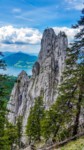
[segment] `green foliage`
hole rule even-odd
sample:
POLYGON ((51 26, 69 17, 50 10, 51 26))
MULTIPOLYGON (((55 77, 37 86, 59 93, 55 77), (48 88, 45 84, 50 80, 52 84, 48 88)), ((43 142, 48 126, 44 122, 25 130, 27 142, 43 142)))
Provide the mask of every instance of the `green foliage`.
POLYGON ((13 87, 15 82, 16 82, 16 77, 4 75, 0 75, 0 99, 4 100, 3 99, 7 102, 5 103, 7 103, 10 97, 11 91, 13 87))
POLYGON ((3 149, 4 143, 4 132, 5 120, 5 110, 4 112, 1 108, 0 110, 0 149, 4 150, 3 149))
POLYGON ((39 97, 35 99, 35 105, 31 108, 30 113, 28 120, 28 122, 26 128, 26 133, 28 136, 30 140, 31 143, 31 140, 38 141, 36 140, 40 140, 41 134, 41 121, 44 115, 44 109, 42 97, 39 97))
MULTIPOLYGON (((0 73, 0 150, 10 150, 12 145, 15 141, 16 137, 16 132, 15 127, 11 124, 7 123, 6 115, 7 113, 6 105, 9 98, 9 95, 11 91, 11 89, 14 83, 14 81, 12 82, 13 79, 5 75, 1 75, 0 73)), ((5 69, 6 65, 5 66, 4 61, 1 60, 0 63, 0 69, 5 69)))
POLYGON ((17 129, 17 135, 18 143, 17 143, 20 149, 21 146, 21 142, 22 132, 22 121, 23 117, 21 116, 20 115, 17 119, 16 127, 17 129))
MULTIPOLYGON (((65 124, 67 121, 67 125, 69 121, 70 121, 68 117, 68 113, 66 116, 66 112, 64 115, 64 111, 63 109, 59 109, 59 105, 61 107, 59 103, 59 100, 57 100, 55 104, 53 104, 51 108, 47 111, 46 110, 45 115, 41 122, 41 133, 44 138, 46 141, 50 138, 51 138, 53 142, 56 141, 58 141, 62 139, 63 140, 70 135, 70 128, 69 130, 65 124)), ((65 112, 67 110, 66 108, 65 112)))
POLYGON ((5 129, 7 121, 6 119, 7 109, 6 110, 7 101, 9 100, 9 96, 13 85, 15 80, 11 79, 13 78, 9 79, 11 78, 5 75, 0 75, 0 149, 2 150, 6 150, 6 146, 8 150, 9 150, 10 147, 8 142, 7 144, 8 141, 8 137, 5 134, 5 129))
POLYGON ((67 144, 61 147, 60 146, 60 150, 83 150, 84 148, 84 137, 82 137, 78 139, 70 142, 67 144))
POLYGON ((82 107, 84 110, 84 102, 83 104, 84 96, 84 89, 83 91, 84 85, 84 11, 82 11, 82 16, 75 27, 76 28, 82 26, 82 27, 79 32, 79 33, 76 34, 74 41, 71 45, 71 48, 68 48, 67 50, 66 67, 63 76, 63 81, 59 89, 59 95, 60 103, 59 108, 63 110, 63 115, 65 115, 65 118, 69 119, 71 125, 74 120, 73 135, 77 134, 78 130, 79 123, 79 119, 81 110, 82 107))
POLYGON ((46 110, 45 115, 41 122, 41 134, 44 138, 44 139, 48 140, 51 134, 51 128, 52 122, 49 116, 48 110, 47 112, 46 110))
MULTIPOLYGON (((6 96, 6 89, 3 85, 3 80, 4 82, 6 77, 2 75, 0 75, 0 149, 4 150, 3 149, 4 144, 3 146, 4 143, 3 142, 4 138, 3 140, 4 134, 4 128, 6 120, 5 116, 6 114, 5 99, 4 101, 3 96, 6 96)), ((0 61, 0 69, 5 69, 5 65, 3 61, 0 61)), ((2 55, 1 52, 0 55, 2 55)))
POLYGON ((13 144, 17 144, 17 138, 18 138, 17 134, 17 130, 16 126, 12 125, 11 123, 7 123, 7 124, 4 131, 4 137, 3 137, 5 141, 4 140, 4 145, 9 147, 9 150, 13 147, 13 144))
POLYGON ((62 118, 58 117, 58 113, 56 109, 54 108, 57 106, 53 105, 50 109, 51 110, 46 111, 45 114, 45 115, 42 121, 41 122, 41 132, 43 137, 47 140, 48 140, 51 136, 54 141, 54 138, 56 135, 61 124, 61 119, 62 118))
MULTIPOLYGON (((2 150, 6 150, 7 147, 7 150, 11 150, 12 149, 14 144, 18 145, 20 149, 21 145, 21 141, 22 131, 22 118, 20 115, 17 119, 17 123, 18 124, 14 125, 10 123, 5 119, 4 123, 3 121, 3 128, 1 127, 0 129, 4 129, 2 130, 1 130, 0 134, 1 132, 0 137, 0 149, 2 150)), ((2 124, 2 123, 0 124, 1 126, 2 124)))

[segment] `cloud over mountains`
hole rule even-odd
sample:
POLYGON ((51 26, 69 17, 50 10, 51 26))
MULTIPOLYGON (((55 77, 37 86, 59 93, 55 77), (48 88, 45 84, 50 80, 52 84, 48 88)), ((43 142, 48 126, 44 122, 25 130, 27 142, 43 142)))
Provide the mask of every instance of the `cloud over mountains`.
MULTIPOLYGON (((28 49, 31 49, 31 53, 33 50, 33 52, 38 51, 35 49, 38 49, 39 52, 40 48, 39 50, 40 46, 40 42, 42 37, 42 34, 40 30, 33 28, 16 28, 10 25, 8 26, 6 26, 0 27, 0 44, 1 48, 5 48, 5 50, 7 46, 7 50, 10 49, 13 51, 21 49, 22 51, 26 50, 24 51, 28 51, 28 49)), ((57 35, 60 31, 64 31, 68 37, 69 42, 73 41, 74 35, 80 30, 78 29, 74 29, 66 27, 53 27, 54 30, 57 35)))
POLYGON ((19 45, 28 44, 38 44, 40 42, 42 34, 41 36, 41 34, 38 29, 26 28, 15 28, 12 26, 4 26, 0 28, 0 43, 5 44, 21 44, 19 45))

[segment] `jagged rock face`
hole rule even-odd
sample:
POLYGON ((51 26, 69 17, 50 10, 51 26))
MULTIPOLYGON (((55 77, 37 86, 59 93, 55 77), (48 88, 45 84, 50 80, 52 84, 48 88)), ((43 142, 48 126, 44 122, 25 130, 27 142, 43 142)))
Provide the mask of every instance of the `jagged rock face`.
POLYGON ((48 109, 53 103, 56 99, 58 94, 58 92, 57 88, 61 80, 62 71, 64 70, 66 53, 66 49, 68 46, 68 42, 65 33, 61 32, 58 35, 58 37, 55 33, 54 30, 50 28, 51 29, 46 29, 43 34, 43 37, 41 41, 41 49, 39 55, 38 60, 35 64, 32 71, 32 77, 29 79, 26 73, 24 72, 21 73, 18 78, 17 82, 14 87, 12 92, 10 100, 8 104, 8 109, 11 111, 8 116, 10 122, 11 120, 14 124, 18 115, 23 115, 23 130, 25 130, 25 128, 29 114, 30 108, 34 103, 35 98, 41 95, 43 95, 44 105, 45 103, 45 108, 48 109))
POLYGON ((33 76, 37 77, 35 76, 39 75, 40 70, 40 66, 39 62, 35 62, 34 66, 33 67, 32 72, 33 76))
POLYGON ((8 113, 8 117, 9 121, 15 124, 16 120, 16 118, 20 115, 24 116, 24 111, 25 113, 27 99, 26 95, 27 87, 28 89, 29 80, 28 76, 25 71, 22 71, 18 77, 17 82, 15 84, 11 94, 10 100, 7 106, 8 110, 10 110, 9 115, 8 113))
POLYGON ((50 106, 56 99, 57 95, 57 87, 61 80, 62 71, 64 70, 65 62, 66 53, 66 49, 68 45, 67 37, 66 37, 65 33, 62 32, 61 31, 57 37, 53 29, 46 29, 44 32, 43 37, 41 41, 41 49, 39 55, 38 61, 40 65, 40 71, 39 76, 36 77, 35 81, 37 81, 37 84, 35 85, 36 95, 37 96, 41 94, 41 90, 43 92, 44 96, 44 101, 46 108, 50 106))

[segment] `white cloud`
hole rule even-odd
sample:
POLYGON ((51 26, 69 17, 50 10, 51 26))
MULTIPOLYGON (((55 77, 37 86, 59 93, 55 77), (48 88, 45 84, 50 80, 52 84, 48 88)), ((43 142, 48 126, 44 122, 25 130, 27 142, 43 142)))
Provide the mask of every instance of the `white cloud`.
POLYGON ((65 8, 69 9, 82 10, 84 7, 83 1, 84 2, 83 0, 65 0, 66 4, 67 2, 67 7, 65 8))
POLYGON ((19 45, 19 44, 23 45, 24 44, 38 44, 40 41, 42 35, 41 34, 39 30, 38 29, 26 28, 15 28, 12 26, 3 26, 5 27, 1 27, 0 30, 0 43, 7 44, 14 44, 19 45))
MULTIPOLYGON (((11 26, 6 26, 0 27, 0 50, 5 51, 22 51, 30 53, 38 53, 40 49, 40 42, 42 37, 42 33, 37 29, 29 28, 16 28, 10 25, 11 26)), ((80 30, 78 29, 74 29, 67 27, 53 27, 54 30, 57 35, 60 31, 64 31, 68 37, 69 42, 73 41, 74 37, 74 35, 80 30)))
POLYGON ((34 45, 29 44, 31 45, 17 45, 13 44, 15 45, 10 45, 0 44, 0 51, 4 52, 5 51, 14 52, 23 51, 21 52, 32 53, 39 53, 40 48, 40 44, 34 45))
POLYGON ((71 42, 73 41, 74 37, 79 31, 81 29, 76 29, 65 27, 53 27, 54 30, 57 35, 60 31, 64 31, 68 37, 68 41, 71 42))

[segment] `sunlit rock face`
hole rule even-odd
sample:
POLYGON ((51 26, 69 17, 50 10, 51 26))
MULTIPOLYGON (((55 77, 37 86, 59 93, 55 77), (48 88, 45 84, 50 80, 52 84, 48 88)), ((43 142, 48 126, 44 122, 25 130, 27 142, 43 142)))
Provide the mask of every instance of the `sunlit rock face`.
MULTIPOLYGON (((9 121, 15 123, 16 123, 16 120, 17 116, 22 115, 23 117, 23 132, 25 131, 25 127, 27 123, 27 121, 29 114, 31 106, 33 106, 35 98, 41 95, 43 96, 44 104, 46 109, 48 109, 56 100, 58 93, 58 92, 57 88, 60 83, 62 78, 61 78, 63 70, 64 70, 65 64, 66 50, 68 46, 68 41, 66 36, 64 32, 60 32, 57 36, 55 33, 53 29, 51 28, 44 30, 43 36, 41 42, 41 49, 38 57, 38 61, 34 64, 32 71, 32 77, 29 79, 27 74, 23 71, 21 73, 18 77, 17 82, 14 87, 11 94, 10 100, 7 107, 10 111, 8 115, 9 121)), ((25 142, 25 140, 23 137, 23 142, 25 142)))

